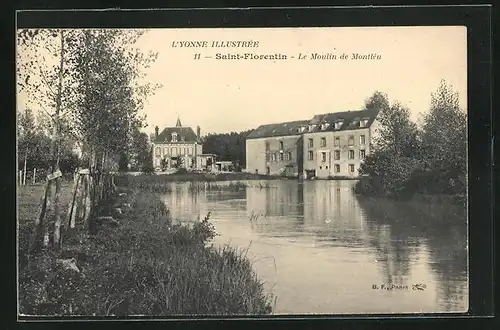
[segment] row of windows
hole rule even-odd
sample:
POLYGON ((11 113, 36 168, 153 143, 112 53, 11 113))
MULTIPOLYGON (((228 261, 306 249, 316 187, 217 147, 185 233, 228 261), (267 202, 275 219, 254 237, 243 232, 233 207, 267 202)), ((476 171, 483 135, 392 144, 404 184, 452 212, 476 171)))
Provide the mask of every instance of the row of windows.
POLYGON ((286 152, 288 153, 271 153, 273 154, 267 153, 266 156, 266 161, 271 161, 275 162, 278 161, 282 161, 286 160, 287 161, 291 161, 292 159, 292 153, 290 152, 286 152))
MULTIPOLYGON (((348 145, 350 146, 354 146, 355 139, 352 135, 348 137, 348 145)), ((359 144, 361 145, 365 145, 366 141, 365 135, 360 135, 359 138, 359 144)), ((340 136, 339 138, 338 136, 334 138, 334 146, 339 148, 340 144, 340 136)), ((321 137, 320 142, 320 147, 326 147, 326 137, 321 137)), ((314 147, 314 140, 310 137, 308 140, 308 147, 310 148, 314 147)))
MULTIPOLYGON (((359 151, 359 159, 363 160, 366 156, 366 151, 363 149, 359 151)), ((348 150, 348 159, 355 159, 355 154, 354 150, 348 150)), ((334 160, 340 160, 340 151, 338 150, 334 150, 334 160)), ((327 152, 321 152, 321 161, 326 163, 327 159, 327 152)), ((314 152, 309 150, 308 155, 308 160, 314 160, 314 152)))
MULTIPOLYGON (((178 148, 176 147, 164 147, 163 150, 163 155, 177 156, 178 155, 193 155, 193 147, 180 147, 179 150, 179 154, 178 152, 178 148)), ((156 157, 161 156, 161 147, 156 147, 155 150, 156 157)))
MULTIPOLYGON (((355 168, 354 164, 348 164, 348 171, 354 174, 355 168)), ((340 164, 334 164, 334 173, 339 173, 340 171, 340 164)), ((325 166, 325 169, 327 170, 330 168, 327 166, 325 166)), ((319 169, 322 170, 322 166, 319 166, 319 169)))

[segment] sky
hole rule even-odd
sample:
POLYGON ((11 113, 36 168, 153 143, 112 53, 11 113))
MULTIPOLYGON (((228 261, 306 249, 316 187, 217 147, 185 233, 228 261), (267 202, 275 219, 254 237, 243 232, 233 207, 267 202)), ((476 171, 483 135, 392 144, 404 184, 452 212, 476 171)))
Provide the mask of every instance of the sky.
POLYGON ((202 135, 209 133, 222 133, 252 129, 260 125, 288 121, 309 119, 316 114, 361 109, 365 100, 376 90, 387 93, 391 101, 397 100, 410 108, 412 120, 418 120, 419 114, 429 110, 431 93, 437 89, 442 78, 459 93, 462 108, 467 108, 466 99, 467 78, 466 27, 369 27, 285 28, 189 29, 152 29, 138 40, 136 46, 145 51, 159 52, 157 60, 147 72, 146 80, 163 85, 147 101, 143 114, 147 115, 148 126, 144 131, 152 134, 155 126, 163 127, 174 126, 179 116, 183 126, 200 127, 202 135), (288 60, 219 60, 214 57, 218 54, 280 54, 288 56, 288 60), (210 48, 212 41, 241 41, 258 41, 258 47, 248 48, 210 48), (208 41, 208 48, 179 47, 180 41, 208 41), (328 53, 337 55, 337 60, 310 60, 311 53, 328 53), (352 53, 381 55, 379 59, 363 60, 352 60, 352 53), (307 59, 298 59, 299 53, 307 55, 307 59), (193 59, 196 53, 202 54, 199 60, 193 59), (349 59, 339 59, 344 52, 349 59))

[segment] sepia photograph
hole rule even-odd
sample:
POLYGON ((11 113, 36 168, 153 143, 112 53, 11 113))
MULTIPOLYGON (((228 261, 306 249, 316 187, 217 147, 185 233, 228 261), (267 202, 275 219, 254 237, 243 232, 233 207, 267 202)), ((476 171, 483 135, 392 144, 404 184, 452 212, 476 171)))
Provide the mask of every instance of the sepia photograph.
POLYGON ((369 26, 363 27, 179 28, 17 28, 16 56, 17 158, 17 291, 19 316, 145 316, 149 317, 323 315, 466 313, 469 309, 467 31, 465 26, 369 26))

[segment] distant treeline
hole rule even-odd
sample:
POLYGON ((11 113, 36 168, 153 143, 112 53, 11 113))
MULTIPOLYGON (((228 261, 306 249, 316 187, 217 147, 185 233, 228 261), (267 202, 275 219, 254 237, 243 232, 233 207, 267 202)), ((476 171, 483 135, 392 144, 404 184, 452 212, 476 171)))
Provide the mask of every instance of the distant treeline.
POLYGON ((379 133, 373 144, 373 150, 361 165, 360 173, 363 177, 358 183, 355 189, 357 193, 368 195, 381 195, 397 197, 410 197, 416 194, 443 195, 458 195, 465 196, 467 189, 466 179, 467 175, 467 112, 459 106, 458 93, 454 92, 451 86, 442 81, 436 92, 431 95, 430 109, 422 116, 421 121, 418 125, 410 120, 409 109, 397 102, 389 104, 387 95, 376 91, 366 102, 368 106, 380 108, 378 119, 381 124, 379 133))
POLYGON ((217 154, 218 156, 218 160, 227 161, 232 161, 237 167, 244 168, 246 165, 246 157, 245 155, 246 151, 245 142, 246 138, 253 130, 247 130, 239 133, 235 132, 219 134, 209 134, 203 138, 203 152, 217 154))

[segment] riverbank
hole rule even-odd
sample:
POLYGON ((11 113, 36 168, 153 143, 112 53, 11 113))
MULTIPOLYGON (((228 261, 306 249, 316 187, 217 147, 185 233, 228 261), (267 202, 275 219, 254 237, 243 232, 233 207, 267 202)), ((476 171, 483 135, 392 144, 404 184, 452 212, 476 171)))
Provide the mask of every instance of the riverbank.
POLYGON ((388 198, 399 201, 414 201, 418 203, 422 203, 437 204, 442 203, 447 204, 467 206, 467 196, 463 194, 455 194, 439 192, 426 191, 422 192, 421 189, 411 189, 404 185, 400 188, 400 193, 396 194, 388 194, 381 183, 376 179, 369 177, 362 177, 353 188, 353 191, 356 195, 364 197, 373 197, 388 198))
MULTIPOLYGON (((102 208, 120 206, 123 214, 115 217, 117 221, 99 225, 94 235, 80 233, 64 238, 62 251, 46 250, 36 256, 19 259, 19 291, 20 313, 26 315, 91 315, 104 316, 147 315, 161 316, 191 314, 204 315, 271 314, 271 297, 265 294, 261 284, 244 252, 228 246, 216 248, 209 243, 216 233, 209 217, 190 227, 174 224, 165 206, 155 193, 121 188, 120 194, 103 203, 102 208)), ((25 256, 31 221, 19 219, 19 256, 25 256)), ((20 208, 25 210, 38 208, 34 198, 22 198, 33 194, 21 194, 20 208)), ((28 213, 20 210, 20 219, 28 213)))

